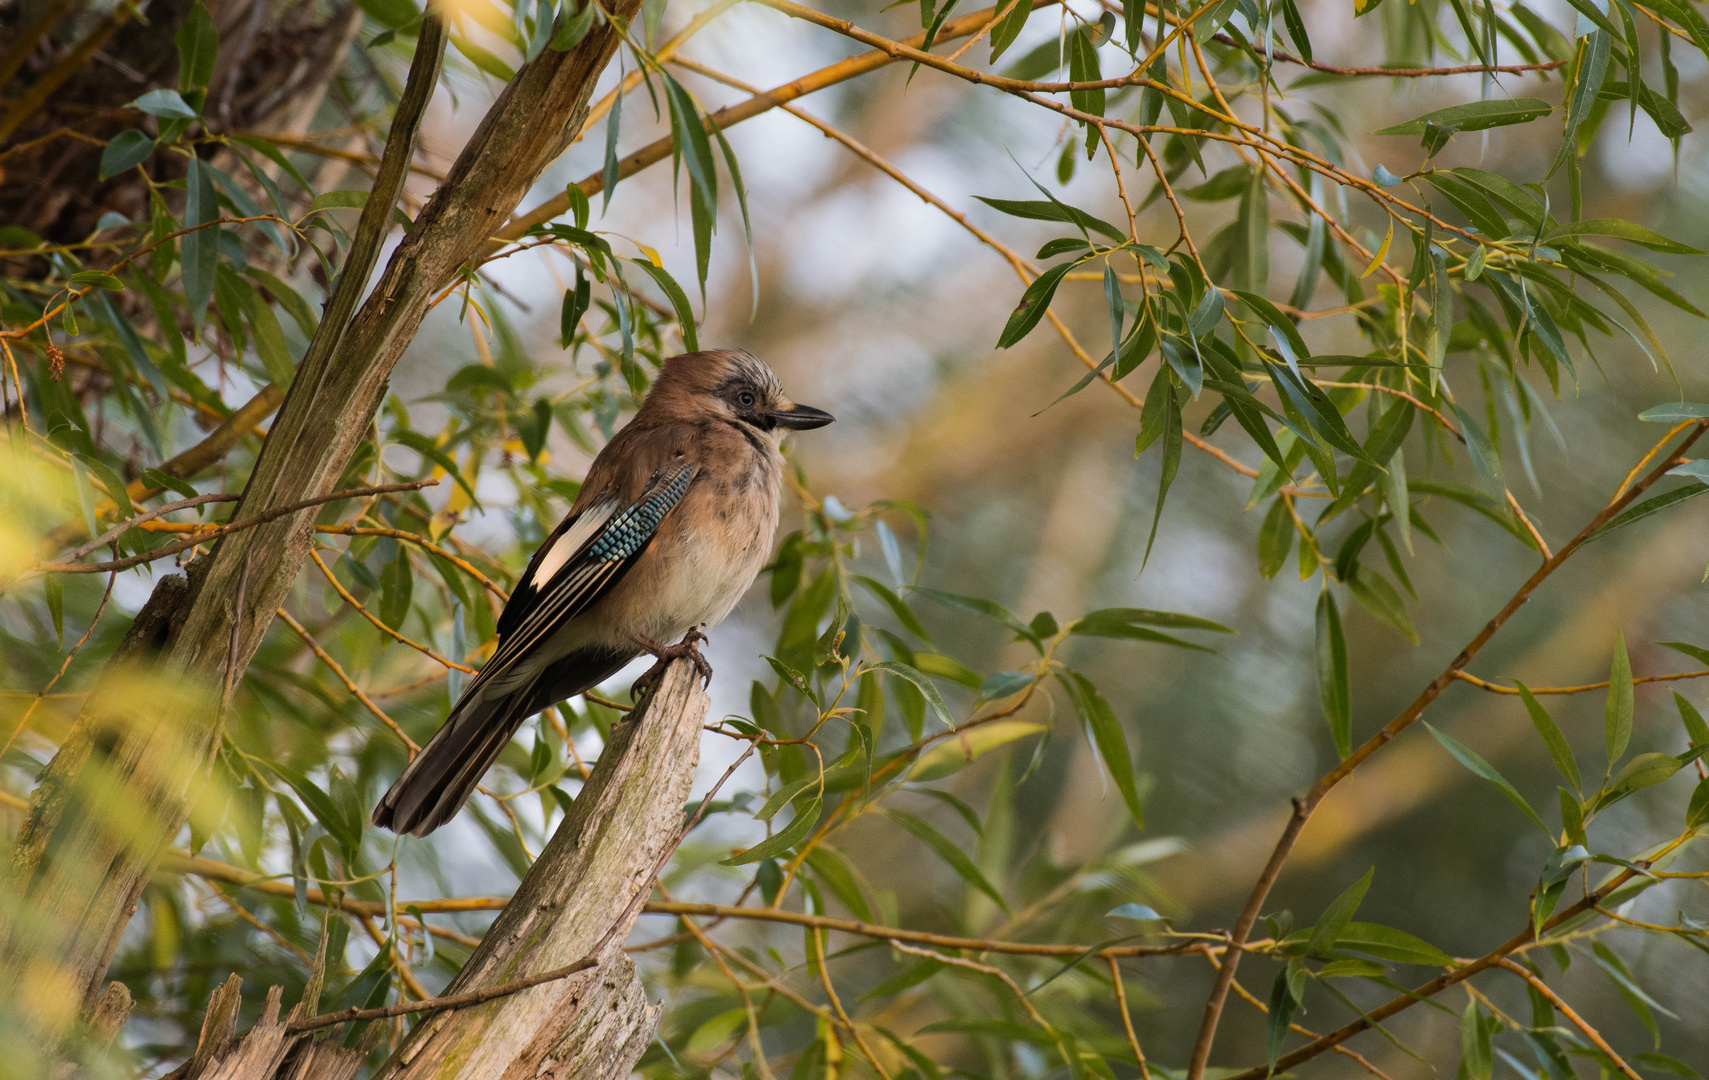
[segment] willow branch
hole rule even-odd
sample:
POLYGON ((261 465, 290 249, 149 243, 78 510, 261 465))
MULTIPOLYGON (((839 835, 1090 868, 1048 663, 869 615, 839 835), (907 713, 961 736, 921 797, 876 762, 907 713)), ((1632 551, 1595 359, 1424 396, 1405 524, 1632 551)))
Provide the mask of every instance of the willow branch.
MULTIPOLYGON (((27 580, 49 573, 97 573, 124 569, 169 556, 213 539, 251 528, 321 504, 380 493, 417 490, 437 485, 437 478, 424 480, 343 490, 269 509, 248 519, 227 524, 210 524, 207 530, 180 541, 144 553, 104 563, 43 562, 27 570, 11 583, 27 580)), ((212 497, 201 496, 208 501, 221 501, 212 497)), ((193 505, 195 500, 184 500, 193 505)))
POLYGON ((1644 1080, 1641 1076, 1617 1054, 1596 1029, 1582 1018, 1578 1013, 1541 979, 1518 963, 1504 957, 1496 965, 1522 978, 1534 989, 1550 1001, 1551 1005, 1579 1029, 1615 1066, 1629 1080, 1644 1080))
POLYGON ((440 997, 367 1009, 355 1007, 289 1023, 285 1028, 288 1033, 297 1034, 342 1023, 374 1020, 414 1014, 431 1013, 464 1008, 517 993, 535 986, 559 980, 596 967, 599 962, 596 957, 588 956, 562 967, 534 975, 522 977, 493 987, 440 997))
MULTIPOLYGON (((726 129, 787 102, 878 69, 901 59, 886 50, 880 49, 833 64, 731 106, 724 107, 706 117, 706 131, 726 129)), ((521 237, 531 226, 546 222, 570 209, 568 194, 555 196, 511 220, 495 234, 498 239, 511 242, 521 237)), ((626 178, 672 155, 673 139, 667 136, 619 159, 619 178, 626 178)), ((947 21, 940 29, 936 41, 947 42, 978 31, 994 16, 995 7, 947 21)), ((603 190, 603 171, 593 173, 576 184, 589 197, 603 190)), ((911 47, 923 44, 926 36, 922 33, 904 40, 911 47)), ((1048 6, 1057 0, 1038 0, 1035 10, 1048 6)))
POLYGON ((1689 435, 1651 472, 1611 500, 1569 543, 1537 569, 1436 678, 1397 716, 1323 777, 1302 797, 1296 798, 1291 816, 1253 888, 1235 926, 1229 949, 1207 1001, 1189 1065, 1189 1080, 1202 1078, 1224 1005, 1243 949, 1263 906, 1312 813, 1330 791, 1362 763, 1410 726, 1456 677, 1530 597, 1533 592, 1604 525, 1675 466, 1685 453, 1709 428, 1709 420, 1696 421, 1689 435))
POLYGON ((453 668, 469 674, 475 674, 475 669, 439 654, 430 647, 413 640, 387 625, 370 612, 339 582, 326 563, 322 560, 318 551, 311 549, 309 554, 328 582, 339 596, 379 630, 395 640, 412 648, 447 668, 453 668))
MULTIPOLYGON (((1594 683, 1574 686, 1550 687, 1527 687, 1533 695, 1568 695, 1606 689, 1611 685, 1608 680, 1594 683)), ((1504 695, 1519 695, 1519 689, 1499 685, 1457 670, 1453 677, 1488 692, 1504 695)), ((1636 677, 1631 682, 1638 684, 1664 682, 1709 677, 1709 669, 1696 671, 1636 677)))
MULTIPOLYGON (((1330 1050, 1379 1023, 1484 971, 1497 967, 1510 955, 1538 939, 1529 925, 1521 933, 1477 960, 1456 967, 1366 1013, 1348 1024, 1280 1057, 1272 1064, 1257 1066, 1226 1076, 1222 1080, 1263 1080, 1330 1050)), ((1636 873, 1627 868, 1543 924, 1543 931, 1552 929, 1595 907, 1597 903, 1630 880, 1636 873)), ((1229 959, 1239 954, 1231 950, 1229 959)))

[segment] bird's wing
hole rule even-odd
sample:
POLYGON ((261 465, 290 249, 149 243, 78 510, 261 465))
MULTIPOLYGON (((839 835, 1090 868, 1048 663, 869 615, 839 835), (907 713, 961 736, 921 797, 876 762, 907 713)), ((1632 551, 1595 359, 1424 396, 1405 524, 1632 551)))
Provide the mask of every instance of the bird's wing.
POLYGON ((632 504, 622 507, 614 496, 593 501, 578 514, 565 520, 536 554, 497 623, 501 643, 493 658, 468 685, 465 697, 513 666, 567 620, 578 615, 600 599, 643 554, 667 513, 681 500, 698 471, 698 465, 680 459, 659 470, 632 504))

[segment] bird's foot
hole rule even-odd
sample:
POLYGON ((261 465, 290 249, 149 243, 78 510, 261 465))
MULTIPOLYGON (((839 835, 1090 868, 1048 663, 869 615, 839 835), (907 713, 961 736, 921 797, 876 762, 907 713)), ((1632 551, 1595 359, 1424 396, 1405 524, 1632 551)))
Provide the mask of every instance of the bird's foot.
POLYGON ((673 645, 661 645, 641 635, 633 635, 633 639, 641 649, 656 658, 655 664, 638 678, 634 684, 637 693, 651 693, 658 685, 671 661, 678 659, 688 659, 702 678, 703 686, 709 685, 713 670, 698 648, 698 644, 708 639, 697 627, 689 630, 679 642, 673 645))

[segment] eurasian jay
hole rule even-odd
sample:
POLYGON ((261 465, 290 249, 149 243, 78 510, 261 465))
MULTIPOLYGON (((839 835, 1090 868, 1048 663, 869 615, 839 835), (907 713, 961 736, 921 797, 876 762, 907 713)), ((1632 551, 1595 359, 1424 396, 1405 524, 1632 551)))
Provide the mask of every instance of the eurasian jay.
POLYGON ((372 815, 374 825, 422 837, 453 816, 526 718, 599 684, 645 651, 659 659, 652 676, 672 657, 687 656, 707 678, 711 672, 695 648, 699 629, 726 618, 769 557, 778 517, 782 460, 778 447, 788 432, 831 424, 831 414, 789 401, 771 368, 746 352, 713 350, 670 357, 634 417, 598 454, 570 511, 534 555, 497 623, 498 644, 492 659, 471 679, 446 721, 381 800, 372 815))

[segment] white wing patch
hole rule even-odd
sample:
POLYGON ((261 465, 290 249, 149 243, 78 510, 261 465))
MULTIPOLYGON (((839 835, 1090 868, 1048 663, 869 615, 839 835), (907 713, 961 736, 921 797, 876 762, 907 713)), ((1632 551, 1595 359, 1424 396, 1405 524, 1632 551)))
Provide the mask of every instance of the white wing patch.
POLYGON ((609 499, 590 505, 558 539, 540 562, 529 584, 539 590, 601 529, 617 510, 616 499, 609 499))

